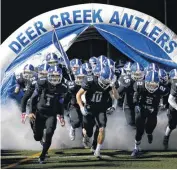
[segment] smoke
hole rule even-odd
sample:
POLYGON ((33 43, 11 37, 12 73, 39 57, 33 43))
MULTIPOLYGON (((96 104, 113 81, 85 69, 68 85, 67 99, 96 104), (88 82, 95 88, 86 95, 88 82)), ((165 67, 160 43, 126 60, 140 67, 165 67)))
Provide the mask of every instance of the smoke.
MULTIPOLYGON (((19 108, 15 101, 9 100, 6 105, 2 105, 1 112, 1 149, 29 150, 41 150, 41 146, 40 143, 34 140, 32 131, 28 119, 25 124, 22 124, 20 120, 21 119, 20 114, 21 113, 19 108)), ((126 123, 125 117, 123 111, 118 108, 115 113, 109 116, 108 115, 108 120, 106 130, 106 135, 104 144, 102 148, 109 149, 132 150, 134 146, 134 142, 135 130, 132 130, 126 123)), ((57 149, 63 148, 82 147, 82 136, 81 132, 82 132, 81 128, 76 129, 76 137, 75 141, 71 141, 69 137, 69 131, 70 127, 68 119, 66 115, 65 119, 66 121, 66 126, 62 128, 58 122, 57 127, 54 134, 52 142, 51 149, 59 148, 57 149)), ((152 145, 148 144, 146 133, 143 137, 141 148, 151 150, 162 150, 163 148, 162 142, 165 130, 167 123, 167 119, 166 112, 161 112, 158 116, 158 123, 156 128, 154 131, 154 139, 152 145)), ((169 149, 173 150, 177 150, 177 144, 176 146, 177 138, 177 131, 174 130, 171 135, 169 145, 169 149)))

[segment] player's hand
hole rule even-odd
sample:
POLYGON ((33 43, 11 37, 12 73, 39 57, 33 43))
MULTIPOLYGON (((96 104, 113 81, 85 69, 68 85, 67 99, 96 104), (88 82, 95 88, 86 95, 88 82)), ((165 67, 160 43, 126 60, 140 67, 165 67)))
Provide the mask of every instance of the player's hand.
POLYGON ((63 128, 65 125, 65 121, 63 117, 59 115, 57 115, 57 119, 60 123, 63 128))
POLYGON ((106 114, 111 115, 115 110, 115 108, 114 107, 110 107, 106 110, 106 114))
POLYGON ((83 116, 89 115, 88 114, 88 112, 86 108, 84 107, 80 107, 80 110, 83 116))
POLYGON ((31 122, 34 122, 36 118, 36 117, 34 113, 30 113, 28 116, 31 122))
POLYGON ((22 113, 21 116, 21 121, 24 125, 27 117, 26 113, 22 113))

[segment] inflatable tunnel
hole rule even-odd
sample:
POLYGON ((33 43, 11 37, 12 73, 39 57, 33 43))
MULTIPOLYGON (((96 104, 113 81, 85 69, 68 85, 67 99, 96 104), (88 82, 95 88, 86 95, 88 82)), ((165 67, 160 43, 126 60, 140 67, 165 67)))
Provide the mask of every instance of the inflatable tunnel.
POLYGON ((158 63, 161 67, 166 69, 167 71, 177 67, 177 36, 167 27, 155 18, 140 12, 127 8, 109 5, 89 3, 91 4, 82 4, 53 10, 40 15, 32 19, 23 25, 6 39, 0 46, 1 60, 0 64, 1 72, 1 100, 4 101, 9 96, 13 98, 13 92, 15 80, 14 73, 19 72, 26 63, 30 63, 36 66, 41 63, 44 58, 45 54, 49 51, 57 52, 59 56, 59 53, 52 43, 53 26, 55 27, 58 38, 63 47, 66 52, 70 47, 82 33, 90 27, 94 27, 104 38, 116 48, 132 60, 140 63, 144 66, 147 66, 149 62, 153 62, 158 63))

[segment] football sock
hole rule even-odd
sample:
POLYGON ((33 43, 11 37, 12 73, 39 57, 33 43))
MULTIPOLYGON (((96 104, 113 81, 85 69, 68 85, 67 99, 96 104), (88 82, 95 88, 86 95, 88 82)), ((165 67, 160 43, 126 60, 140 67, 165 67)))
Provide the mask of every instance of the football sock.
POLYGON ((139 150, 139 147, 141 143, 141 141, 136 141, 135 139, 135 148, 133 149, 139 150))
POLYGON ((165 134, 165 136, 170 136, 170 135, 172 131, 169 127, 170 126, 167 126, 165 134))
POLYGON ((97 144, 97 146, 96 150, 99 151, 100 151, 100 150, 102 146, 102 144, 97 144))

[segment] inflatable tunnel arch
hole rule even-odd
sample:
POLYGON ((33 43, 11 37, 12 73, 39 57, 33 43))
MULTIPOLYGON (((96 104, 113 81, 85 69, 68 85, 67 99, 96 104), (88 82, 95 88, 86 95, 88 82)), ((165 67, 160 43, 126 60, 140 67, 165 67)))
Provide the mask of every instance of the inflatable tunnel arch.
POLYGON ((3 79, 1 83, 1 97, 4 99, 11 84, 14 72, 21 68, 25 63, 30 62, 36 64, 42 61, 44 54, 48 51, 56 51, 56 50, 52 43, 53 25, 55 28, 59 39, 66 52, 69 48, 84 31, 91 26, 95 28, 106 40, 123 53, 134 61, 140 62, 144 67, 151 61, 155 62, 168 70, 173 68, 177 68, 177 37, 174 32, 173 32, 158 20, 141 12, 126 8, 109 5, 90 3, 92 4, 84 4, 61 8, 47 12, 36 17, 27 22, 7 38, 0 46, 1 58, 0 66, 1 70, 1 75, 3 79))

